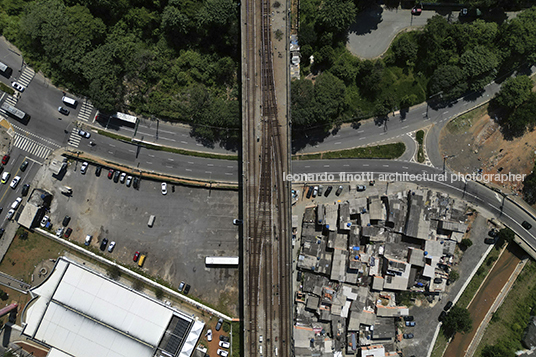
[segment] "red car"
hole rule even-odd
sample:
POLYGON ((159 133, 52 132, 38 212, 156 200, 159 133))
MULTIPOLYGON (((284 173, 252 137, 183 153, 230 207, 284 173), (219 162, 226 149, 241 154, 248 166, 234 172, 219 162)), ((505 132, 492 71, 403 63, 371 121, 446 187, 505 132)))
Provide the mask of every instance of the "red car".
POLYGON ((71 228, 67 228, 67 229, 64 235, 65 238, 69 238, 72 232, 72 229, 71 228))
POLYGON ((411 13, 414 15, 420 15, 422 13, 422 9, 418 7, 414 7, 413 9, 412 7, 411 13))
POLYGON ((137 261, 140 255, 140 252, 138 251, 136 251, 134 255, 133 260, 134 262, 138 262, 137 261))
POLYGON ((4 155, 2 160, 2 164, 5 165, 7 164, 10 158, 10 156, 8 155, 4 155))
POLYGON ((108 179, 112 179, 114 172, 114 170, 112 169, 110 169, 108 175, 108 179))

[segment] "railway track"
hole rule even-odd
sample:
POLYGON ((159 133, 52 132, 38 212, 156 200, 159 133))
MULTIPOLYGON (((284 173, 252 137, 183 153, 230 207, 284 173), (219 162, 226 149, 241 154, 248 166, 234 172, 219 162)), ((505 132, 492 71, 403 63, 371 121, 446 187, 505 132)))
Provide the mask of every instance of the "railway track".
POLYGON ((243 188, 245 209, 244 242, 244 350, 246 356, 291 356, 291 323, 290 254, 291 241, 288 228, 290 219, 289 188, 283 180, 283 172, 288 172, 288 138, 280 133, 280 127, 287 127, 287 116, 278 112, 271 37, 271 5, 269 0, 246 0, 242 9, 243 35, 242 39, 243 65, 243 130, 244 160, 243 165, 244 179, 243 188))

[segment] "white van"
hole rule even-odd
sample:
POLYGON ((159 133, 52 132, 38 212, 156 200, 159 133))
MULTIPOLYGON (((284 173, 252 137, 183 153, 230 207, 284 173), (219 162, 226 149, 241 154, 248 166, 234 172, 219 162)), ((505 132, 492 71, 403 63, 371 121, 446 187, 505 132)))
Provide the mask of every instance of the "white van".
POLYGON ((151 215, 149 221, 148 220, 148 225, 149 227, 153 227, 154 222, 156 217, 155 215, 151 215))
POLYGON ((77 105, 77 101, 76 100, 66 96, 63 96, 62 99, 63 102, 68 105, 74 107, 77 105))

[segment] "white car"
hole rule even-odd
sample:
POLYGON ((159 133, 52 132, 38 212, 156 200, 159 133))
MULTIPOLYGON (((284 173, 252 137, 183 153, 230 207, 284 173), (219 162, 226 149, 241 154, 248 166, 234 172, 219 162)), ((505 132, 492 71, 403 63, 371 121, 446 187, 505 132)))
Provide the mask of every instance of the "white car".
POLYGON ((166 195, 167 193, 167 183, 163 182, 161 185, 161 191, 163 195, 166 195))
POLYGON ((89 139, 91 135, 89 132, 86 132, 82 130, 80 130, 79 129, 78 134, 81 136, 85 138, 89 139))
POLYGON ((81 174, 85 174, 87 172, 88 164, 89 166, 88 162, 83 162, 82 166, 81 167, 81 174))
POLYGON ((19 176, 15 176, 12 181, 10 185, 11 188, 15 189, 20 181, 21 177, 19 176))
POLYGON ((120 183, 124 183, 127 175, 125 174, 127 173, 122 173, 120 177, 120 183))
POLYGON ((63 233, 64 229, 64 227, 61 227, 57 229, 56 234, 57 237, 61 237, 63 233))
POLYGON ((2 175, 1 182, 4 184, 8 182, 6 181, 8 181, 10 177, 10 173, 6 171, 2 175))
POLYGON ((9 220, 12 219, 13 215, 14 215, 15 211, 14 209, 10 209, 7 214, 6 218, 9 220))
POLYGON ((223 349, 218 349, 217 352, 218 355, 223 357, 227 357, 228 355, 228 351, 222 350, 223 349))
POLYGON ((41 221, 40 224, 41 227, 45 227, 48 221, 49 221, 49 218, 46 214, 41 221))
POLYGON ((87 246, 89 246, 89 245, 91 241, 92 237, 91 235, 87 235, 85 239, 85 243, 83 243, 87 246))
POLYGON ((206 334, 205 336, 207 337, 207 341, 209 342, 212 341, 212 331, 213 330, 209 329, 206 334))
POLYGON ((230 343, 225 341, 219 341, 219 345, 220 347, 228 349, 230 347, 230 343))
POLYGON ((11 84, 13 88, 20 92, 23 92, 25 89, 25 87, 16 82, 12 82, 11 84))
POLYGON ((15 210, 17 209, 22 201, 22 198, 20 197, 18 197, 13 203, 11 206, 12 209, 15 210))
POLYGON ((115 246, 116 242, 114 241, 113 241, 109 244, 108 248, 108 252, 112 252, 115 246))
POLYGON ((133 179, 132 176, 128 176, 126 180, 126 186, 129 187, 131 186, 132 180, 133 179))

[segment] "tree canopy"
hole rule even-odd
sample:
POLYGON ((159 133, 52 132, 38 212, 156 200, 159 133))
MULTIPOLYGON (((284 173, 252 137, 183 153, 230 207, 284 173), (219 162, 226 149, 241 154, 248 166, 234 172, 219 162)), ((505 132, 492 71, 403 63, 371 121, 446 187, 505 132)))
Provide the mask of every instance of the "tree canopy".
POLYGON ((455 305, 449 312, 443 321, 442 327, 445 335, 449 336, 453 336, 457 332, 464 334, 470 332, 472 329, 472 321, 470 317, 469 312, 467 309, 459 307, 455 305))

